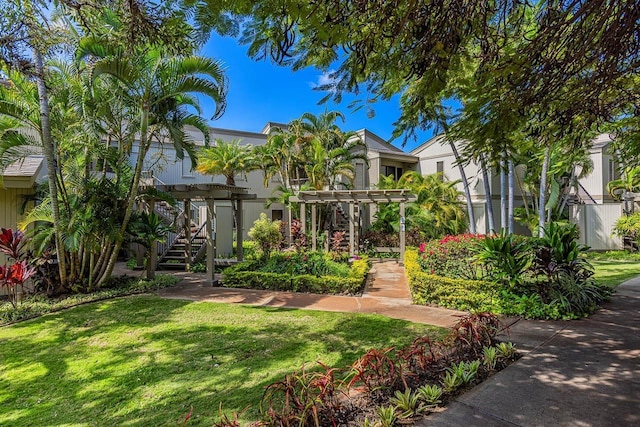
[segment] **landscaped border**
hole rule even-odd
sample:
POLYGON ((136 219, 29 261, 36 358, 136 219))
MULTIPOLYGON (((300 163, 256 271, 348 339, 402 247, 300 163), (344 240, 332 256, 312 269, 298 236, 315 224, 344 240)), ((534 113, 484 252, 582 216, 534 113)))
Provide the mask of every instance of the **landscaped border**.
POLYGON ((414 303, 422 305, 435 304, 445 307, 463 310, 475 310, 490 303, 499 290, 499 285, 488 281, 448 278, 423 272, 418 261, 419 254, 417 248, 408 248, 405 254, 405 268, 414 303))
POLYGON ((46 314, 88 303, 131 295, 140 294, 156 291, 163 288, 170 287, 178 283, 181 279, 172 275, 157 275, 154 280, 149 280, 132 277, 115 278, 112 280, 128 280, 128 284, 108 288, 85 294, 76 294, 61 298, 52 299, 40 294, 29 296, 19 303, 15 309, 8 303, 0 303, 0 327, 39 317, 46 314))
POLYGON ((365 257, 351 261, 350 277, 301 275, 252 271, 252 260, 238 264, 225 270, 223 276, 223 286, 231 288, 242 288, 266 290, 301 292, 324 294, 346 294, 353 295, 359 293, 364 285, 370 266, 369 259, 365 257))

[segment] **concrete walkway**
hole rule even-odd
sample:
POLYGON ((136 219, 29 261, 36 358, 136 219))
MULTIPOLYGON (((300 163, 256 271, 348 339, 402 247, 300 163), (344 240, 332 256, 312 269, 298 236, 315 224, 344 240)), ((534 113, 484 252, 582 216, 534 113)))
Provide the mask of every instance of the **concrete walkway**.
POLYGON ((634 278, 619 286, 611 301, 595 314, 586 319, 567 322, 519 321, 510 327, 509 335, 501 338, 515 343, 524 356, 518 361, 468 392, 460 396, 442 412, 427 417, 419 426, 596 426, 601 427, 640 426, 640 278, 634 278))
POLYGON ((417 306, 412 304, 411 296, 404 270, 396 261, 374 263, 371 273, 373 278, 367 285, 361 296, 340 296, 297 293, 212 287, 207 282, 204 273, 170 272, 182 278, 181 282, 174 287, 164 289, 158 292, 160 296, 168 298, 253 305, 262 306, 345 312, 374 313, 393 318, 445 327, 451 327, 464 312, 435 307, 417 306))

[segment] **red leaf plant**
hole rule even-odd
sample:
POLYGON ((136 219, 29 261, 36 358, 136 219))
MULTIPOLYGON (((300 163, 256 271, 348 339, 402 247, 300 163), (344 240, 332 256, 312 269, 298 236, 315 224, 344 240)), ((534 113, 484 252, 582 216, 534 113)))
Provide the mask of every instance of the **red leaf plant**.
POLYGON ((0 252, 8 255, 8 257, 16 261, 21 258, 22 254, 22 249, 25 242, 24 233, 18 230, 16 230, 1 228, 0 231, 0 252))
POLYGON ((0 266, 0 287, 5 287, 11 303, 14 308, 17 308, 18 296, 18 288, 22 291, 23 285, 29 278, 33 276, 36 270, 28 264, 26 260, 19 261, 22 256, 22 250, 26 241, 23 231, 1 228, 0 231, 0 252, 5 254, 15 262, 8 266, 0 266))

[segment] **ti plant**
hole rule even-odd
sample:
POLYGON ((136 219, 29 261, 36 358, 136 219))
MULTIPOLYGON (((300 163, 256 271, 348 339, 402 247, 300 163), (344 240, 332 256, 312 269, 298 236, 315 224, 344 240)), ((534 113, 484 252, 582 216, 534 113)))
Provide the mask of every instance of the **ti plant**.
POLYGON ((401 412, 398 415, 399 418, 410 418, 423 412, 423 407, 421 404, 419 395, 408 388, 403 392, 398 390, 395 392, 395 396, 390 398, 390 402, 401 412))
POLYGON ((22 259, 26 240, 22 231, 2 228, 0 231, 0 253, 6 254, 8 258, 12 260, 14 264, 0 266, 0 288, 6 288, 9 299, 14 309, 17 309, 18 298, 18 288, 22 289, 26 281, 32 277, 36 271, 26 260, 22 259))
POLYGON ((432 408, 438 405, 441 401, 440 399, 443 393, 443 389, 437 385, 427 385, 420 387, 417 391, 420 397, 429 408, 432 408))

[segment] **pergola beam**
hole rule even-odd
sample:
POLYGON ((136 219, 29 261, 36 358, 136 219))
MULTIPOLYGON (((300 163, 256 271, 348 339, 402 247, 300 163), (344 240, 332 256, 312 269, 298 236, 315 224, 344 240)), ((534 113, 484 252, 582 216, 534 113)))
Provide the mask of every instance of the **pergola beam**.
POLYGON ((355 190, 301 191, 296 195, 289 198, 289 202, 300 203, 301 209, 301 223, 304 231, 306 228, 305 208, 306 204, 311 204, 312 220, 311 230, 312 234, 312 250, 316 249, 316 209, 316 204, 349 203, 349 232, 350 256, 357 254, 355 233, 357 229, 356 224, 356 215, 359 215, 359 204, 400 203, 400 218, 401 224, 399 233, 400 253, 399 263, 403 264, 406 245, 405 226, 405 209, 406 203, 417 201, 417 196, 408 189, 391 189, 389 190, 355 190))
POLYGON ((346 190, 324 191, 301 191, 295 196, 291 196, 289 200, 295 203, 303 202, 312 204, 317 203, 346 203, 350 202, 359 203, 388 203, 411 202, 417 200, 417 196, 413 194, 407 189, 396 189, 392 190, 346 190))

